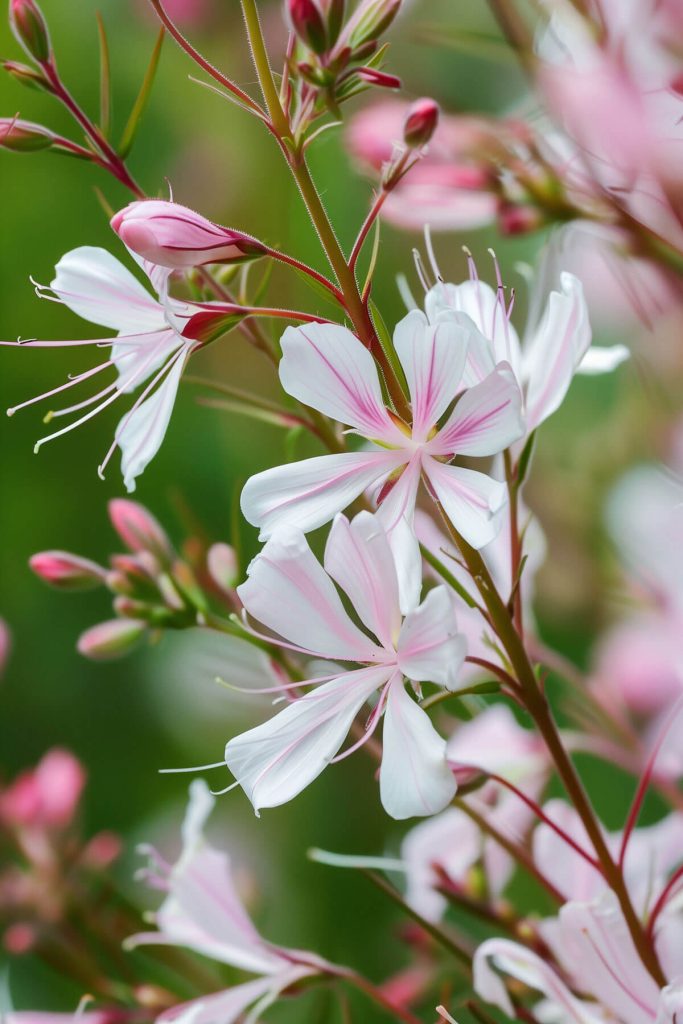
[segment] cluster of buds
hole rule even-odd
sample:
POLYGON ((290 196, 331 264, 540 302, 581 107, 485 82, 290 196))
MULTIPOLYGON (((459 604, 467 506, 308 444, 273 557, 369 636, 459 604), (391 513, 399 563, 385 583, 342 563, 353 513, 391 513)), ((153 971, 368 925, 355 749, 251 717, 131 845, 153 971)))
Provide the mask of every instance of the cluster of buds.
POLYGON ((319 95, 322 109, 334 108, 343 101, 370 86, 394 89, 400 86, 400 79, 381 70, 385 47, 380 46, 379 39, 392 23, 401 8, 402 0, 361 0, 347 19, 345 0, 286 0, 287 19, 297 42, 290 59, 290 70, 294 78, 299 78, 319 95))
POLYGON ((77 645, 80 654, 94 660, 109 660, 127 655, 145 639, 153 639, 161 630, 186 628, 203 622, 209 609, 210 594, 236 608, 234 592, 238 577, 237 559, 233 549, 226 544, 215 544, 206 551, 198 542, 188 541, 184 558, 175 551, 165 531, 151 513, 140 504, 126 499, 113 499, 109 505, 110 519, 127 552, 111 555, 108 568, 72 553, 54 550, 38 553, 29 560, 32 570, 49 585, 61 590, 85 590, 103 586, 113 595, 113 607, 116 617, 93 626, 82 634, 77 645))

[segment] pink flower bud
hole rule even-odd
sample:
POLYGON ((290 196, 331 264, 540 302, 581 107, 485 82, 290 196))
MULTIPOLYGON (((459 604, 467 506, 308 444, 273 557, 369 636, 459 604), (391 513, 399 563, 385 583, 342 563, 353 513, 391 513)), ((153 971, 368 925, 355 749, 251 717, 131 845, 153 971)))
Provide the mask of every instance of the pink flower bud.
POLYGON ((207 565, 209 573, 218 587, 227 592, 232 591, 239 581, 239 567, 237 558, 234 548, 224 543, 217 543, 212 545, 207 554, 207 565))
POLYGON ((184 206, 172 202, 156 200, 144 200, 131 203, 112 218, 111 225, 128 248, 154 264, 174 269, 183 269, 211 263, 236 263, 266 255, 268 251, 264 245, 252 237, 216 224, 184 206))
POLYGON ((34 123, 11 118, 0 118, 0 147, 15 152, 30 152, 50 148, 55 142, 54 134, 42 126, 34 123))
POLYGON ((203 310, 190 317, 182 332, 183 337, 207 344, 234 328, 245 317, 239 306, 234 305, 234 312, 230 311, 230 304, 221 304, 221 308, 213 310, 203 310))
POLYGON ((113 832, 104 831, 95 835, 87 844, 82 855, 82 861, 84 865, 92 869, 100 871, 108 867, 117 860, 121 853, 123 845, 120 838, 113 832))
POLYGON ((532 207, 520 206, 513 204, 502 204, 498 212, 498 223, 501 233, 505 235, 512 235, 525 234, 537 230, 544 222, 544 217, 540 211, 532 207))
POLYGON ((11 648, 11 634, 9 628, 4 620, 0 618, 0 677, 2 676, 10 656, 11 648))
POLYGON ((44 63, 49 59, 51 52, 50 38, 46 22, 40 9, 33 0, 10 0, 9 11, 9 19, 11 30, 24 50, 39 63, 44 63))
POLYGON ((356 74, 364 81, 372 85, 384 88, 397 89, 401 89, 401 79, 394 75, 389 74, 370 67, 362 67, 357 69, 356 74))
POLYGON ((287 0, 287 11, 292 28, 302 42, 316 53, 323 54, 328 48, 328 39, 325 20, 321 11, 315 0, 287 0))
POLYGON ((109 503, 108 509, 112 525, 124 543, 132 552, 150 552, 163 562, 167 562, 173 555, 172 546, 163 528, 154 516, 139 503, 126 499, 113 499, 109 503))
POLYGON ((104 582, 105 570, 94 562, 67 552, 59 551, 47 551, 34 554, 28 562, 33 572, 52 587, 65 590, 87 590, 99 586, 104 582))
POLYGON ((114 619, 99 624, 91 628, 81 635, 77 644, 77 648, 80 654, 92 660, 106 660, 118 658, 124 656, 134 649, 142 639, 147 629, 147 623, 141 620, 127 619, 114 619))
POLYGON ((81 764, 70 752, 56 748, 44 756, 35 768, 20 775, 11 786, 0 795, 0 818, 4 823, 16 828, 26 827, 56 829, 60 830, 69 825, 76 811, 85 782, 85 773, 81 764))
POLYGON ((22 63, 15 61, 8 60, 0 62, 3 69, 14 78, 15 81, 34 89, 52 92, 52 87, 45 77, 42 73, 22 63))
POLYGON ((4 947, 8 953, 15 956, 24 955, 34 947, 37 937, 36 929, 31 925, 25 922, 16 922, 8 927, 3 936, 2 942, 4 947))
POLYGON ((406 145, 412 148, 418 148, 426 145, 432 137, 437 127, 440 111, 439 105, 431 98, 421 98, 414 102, 410 107, 407 112, 403 128, 403 137, 406 145))

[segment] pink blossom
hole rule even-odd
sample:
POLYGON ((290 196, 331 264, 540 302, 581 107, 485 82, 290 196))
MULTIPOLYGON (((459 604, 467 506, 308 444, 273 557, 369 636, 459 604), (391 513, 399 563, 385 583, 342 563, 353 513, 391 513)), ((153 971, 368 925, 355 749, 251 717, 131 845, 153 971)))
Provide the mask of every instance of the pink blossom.
POLYGON ((456 781, 446 761, 446 744, 404 685, 404 677, 453 689, 465 654, 464 638, 457 632, 453 600, 444 586, 432 589, 419 605, 421 582, 419 563, 413 563, 405 589, 412 601, 403 618, 399 597, 399 581, 387 536, 377 517, 363 511, 351 522, 339 514, 334 520, 325 549, 324 567, 315 559, 301 531, 289 526, 276 531, 249 568, 248 579, 237 590, 247 612, 287 642, 283 645, 320 659, 358 663, 359 669, 331 666, 328 675, 304 681, 301 686, 316 684, 269 721, 229 741, 224 760, 257 809, 282 804, 298 794, 335 758, 356 716, 370 699, 375 702, 364 737, 351 750, 371 735, 384 711, 383 755, 380 773, 380 795, 386 811, 396 819, 432 814, 444 807, 456 791, 456 781), (349 619, 334 584, 342 589, 372 638, 349 619))
POLYGON ((0 819, 7 825, 20 828, 28 827, 62 830, 70 824, 76 812, 85 782, 85 772, 79 761, 67 751, 56 748, 46 754, 35 768, 22 774, 6 789, 0 793, 0 819))
POLYGON ((370 450, 323 456, 266 470, 250 478, 242 492, 242 510, 248 521, 260 527, 263 540, 279 527, 293 524, 306 532, 324 524, 370 486, 389 481, 389 494, 384 487, 379 515, 394 543, 401 537, 404 520, 410 527, 421 477, 465 539, 477 549, 490 541, 500 529, 500 512, 506 500, 504 485, 481 472, 451 464, 454 454, 481 457, 502 451, 523 434, 520 394, 509 363, 491 361, 490 370, 471 388, 464 376, 473 324, 458 324, 449 313, 430 325, 423 313, 413 310, 395 327, 394 345, 409 385, 413 417, 411 428, 396 419, 384 404, 377 367, 370 353, 351 332, 342 326, 317 324, 288 329, 283 336, 280 376, 284 389, 305 404, 348 425, 355 432, 377 444, 370 450), (461 396, 444 424, 436 426, 456 397, 461 396))
POLYGON ((230 857, 212 847, 203 836, 204 828, 215 802, 203 780, 195 780, 190 787, 190 801, 182 828, 183 848, 177 863, 169 866, 153 849, 142 847, 150 856, 150 865, 141 874, 153 888, 165 892, 165 899, 155 915, 158 930, 132 935, 125 944, 130 948, 146 945, 164 945, 185 947, 210 958, 256 975, 256 979, 185 1003, 165 1012, 157 1019, 161 1022, 176 1021, 210 1024, 219 1019, 222 1024, 233 1024, 252 1005, 254 1014, 259 1014, 286 989, 298 981, 325 971, 327 963, 312 954, 273 945, 260 936, 240 900, 233 878, 230 857))
MULTIPOLYGON (((387 198, 383 208, 383 216, 398 227, 420 230, 427 222, 436 230, 453 230, 477 227, 495 220, 498 203, 485 154, 496 144, 493 129, 482 119, 462 116, 442 115, 425 155, 387 198)), ((395 146, 403 141, 405 120, 411 108, 408 104, 398 100, 385 100, 362 111, 351 120, 347 135, 347 144, 353 156, 365 168, 377 172, 391 159, 395 146)))
POLYGON ((267 249, 257 240, 238 231, 221 227, 191 209, 173 202, 158 200, 144 200, 133 202, 115 214, 111 221, 111 226, 130 250, 152 264, 173 269, 186 269, 209 263, 237 263, 267 254, 267 249))

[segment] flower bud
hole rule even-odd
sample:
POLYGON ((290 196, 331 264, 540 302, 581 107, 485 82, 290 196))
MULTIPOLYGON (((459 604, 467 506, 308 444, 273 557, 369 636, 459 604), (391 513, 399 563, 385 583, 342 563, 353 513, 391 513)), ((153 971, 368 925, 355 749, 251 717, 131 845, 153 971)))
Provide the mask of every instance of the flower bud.
POLYGON ((292 28, 301 41, 315 53, 322 54, 328 49, 328 41, 325 20, 321 11, 314 0, 287 0, 287 11, 292 28))
POLYGON ((86 779, 85 772, 79 761, 68 751, 56 748, 47 753, 35 768, 22 774, 0 796, 0 819, 7 825, 17 828, 33 827, 64 829, 69 825, 76 811, 86 779))
POLYGON ((172 558, 173 550, 170 541, 161 525, 153 515, 139 503, 126 499, 112 499, 109 503, 108 509, 112 525, 125 545, 133 552, 150 552, 164 562, 172 558))
POLYGON ((5 621, 0 618, 0 678, 3 674, 10 656, 12 643, 10 630, 5 621))
POLYGON ((219 588, 227 592, 233 591, 239 580, 239 568, 237 556, 233 547, 224 543, 217 543, 211 546, 207 554, 207 565, 210 576, 219 588))
POLYGON ((525 234, 536 230, 544 224, 544 217, 541 211, 533 207, 516 205, 512 203, 502 203, 498 210, 498 224, 500 232, 505 235, 514 235, 525 234))
POLYGON ((268 251, 264 245, 252 237, 216 224, 180 204, 158 200, 144 200, 131 203, 112 218, 111 225, 128 248, 152 263, 172 269, 185 269, 210 263, 238 263, 265 255, 268 251))
POLYGON ((108 868, 120 856, 123 846, 121 839, 114 833, 109 831, 102 831, 90 839, 82 853, 82 863, 87 867, 97 871, 108 868))
POLYGON ((134 649, 142 639, 146 632, 148 624, 143 621, 130 619, 114 619, 99 624, 84 632, 78 640, 77 647, 80 654, 92 660, 108 660, 124 656, 134 649))
POLYGON ((12 118, 0 118, 0 148, 18 152, 30 152, 49 148, 54 145, 56 138, 52 132, 40 125, 12 118))
POLYGON ((36 944, 38 938, 38 934, 36 929, 33 925, 26 922, 15 922, 8 927, 4 933, 2 943, 6 951, 13 956, 18 956, 23 955, 31 951, 36 944))
POLYGON ((403 0, 362 0, 348 24, 345 35, 345 40, 353 50, 369 41, 377 39, 391 24, 398 13, 403 0))
POLYGON ((421 98, 414 102, 410 107, 407 112, 403 128, 403 137, 407 146, 411 148, 419 148, 424 146, 430 141, 437 127, 440 110, 439 105, 432 98, 421 98))
POLYGON ((8 60, 0 62, 3 69, 9 74, 18 82, 31 88, 51 92, 53 91, 52 87, 48 81, 42 73, 22 63, 15 61, 8 60))
POLYGON ((33 555, 29 560, 30 567, 34 573, 51 586, 57 589, 70 590, 88 590, 103 584, 105 576, 105 570, 92 561, 63 551, 45 551, 33 555))
POLYGON ((370 67, 359 67, 356 72, 361 79, 371 85, 392 89, 400 89, 402 84, 400 78, 394 75, 389 74, 370 67))
POLYGON ((202 310, 190 317, 182 331, 183 337, 200 342, 205 345, 213 341, 238 325, 244 318, 245 314, 239 306, 234 305, 234 312, 226 311, 230 308, 228 304, 221 304, 220 309, 210 309, 202 310))
POLYGON ((49 59, 51 52, 50 38, 46 22, 40 9, 33 0, 10 0, 9 9, 9 19, 11 30, 24 50, 39 63, 44 63, 49 59))

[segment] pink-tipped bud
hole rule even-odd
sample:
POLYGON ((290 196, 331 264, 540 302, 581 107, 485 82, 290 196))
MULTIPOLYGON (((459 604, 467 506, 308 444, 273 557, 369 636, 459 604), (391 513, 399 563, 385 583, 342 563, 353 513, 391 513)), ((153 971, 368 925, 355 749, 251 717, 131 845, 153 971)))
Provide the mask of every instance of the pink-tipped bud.
POLYGON ((15 61, 7 60, 0 62, 3 69, 16 81, 30 88, 39 90, 52 92, 53 90, 51 85, 42 73, 22 63, 15 61))
POLYGON ((10 630, 5 621, 0 618, 0 678, 3 674, 10 656, 12 643, 10 630))
POLYGON ((182 331, 182 336, 206 345, 215 340, 234 328, 244 319, 245 313, 239 305, 221 304, 220 308, 203 310, 190 317, 182 331))
POLYGON ((160 523, 144 506, 128 499, 114 499, 109 502, 108 509, 112 525, 125 545, 133 552, 150 552, 164 563, 173 557, 172 545, 160 523))
POLYGON ((14 118, 0 118, 0 147, 15 152, 31 152, 49 148, 54 145, 56 138, 52 132, 40 125, 14 118))
POLYGON ((402 0, 362 0, 354 13, 347 26, 344 35, 344 39, 353 50, 370 41, 376 40, 391 24, 401 8, 402 0))
POLYGON ((359 67, 356 72, 359 78, 372 85, 384 88, 393 89, 400 89, 402 84, 400 78, 394 75, 389 74, 370 67, 359 67))
POLYGON ((328 38, 325 19, 321 10, 315 0, 287 0, 287 11, 292 28, 301 41, 310 49, 317 54, 323 54, 328 48, 328 38))
POLYGON ((62 830, 70 824, 76 811, 86 780, 84 769, 78 760, 68 751, 57 748, 48 752, 34 769, 19 776, 11 786, 0 795, 0 818, 5 824, 18 828, 24 827, 43 828, 62 830))
POLYGON ((544 224, 544 217, 540 210, 532 207, 515 205, 511 203, 503 203, 498 210, 498 224, 500 232, 505 235, 515 235, 524 234, 538 230, 544 224))
POLYGON ((437 127, 440 113, 439 103, 430 98, 420 98, 409 107, 404 121, 403 132, 404 141, 409 148, 419 148, 425 146, 431 139, 437 127))
POLYGON ((23 955, 31 951, 35 945, 38 937, 37 932, 34 926, 26 922, 16 922, 8 927, 4 933, 2 943, 5 949, 10 955, 17 956, 23 955))
POLYGON ((105 577, 105 570, 94 562, 67 552, 59 551, 45 551, 33 555, 29 561, 30 569, 45 582, 56 589, 69 590, 88 590, 103 584, 105 577))
POLYGON ((236 553, 233 547, 224 543, 217 543, 211 546, 207 554, 207 565, 210 576, 219 588, 230 593, 236 586, 239 580, 239 565, 236 553))
POLYGON ((153 264, 173 269, 185 269, 210 263, 238 263, 265 255, 268 251, 264 245, 252 237, 216 224, 187 207, 169 201, 145 200, 131 203, 112 218, 111 225, 128 248, 153 264))
POLYGON ((77 648, 80 654, 92 660, 109 660, 125 656, 139 644, 147 630, 147 623, 141 620, 127 619, 114 619, 99 624, 91 628, 81 635, 77 644, 77 648))
POLYGON ((26 52, 39 63, 44 63, 49 59, 51 52, 50 39, 46 21, 38 5, 32 0, 10 0, 9 9, 9 22, 13 33, 26 52))

